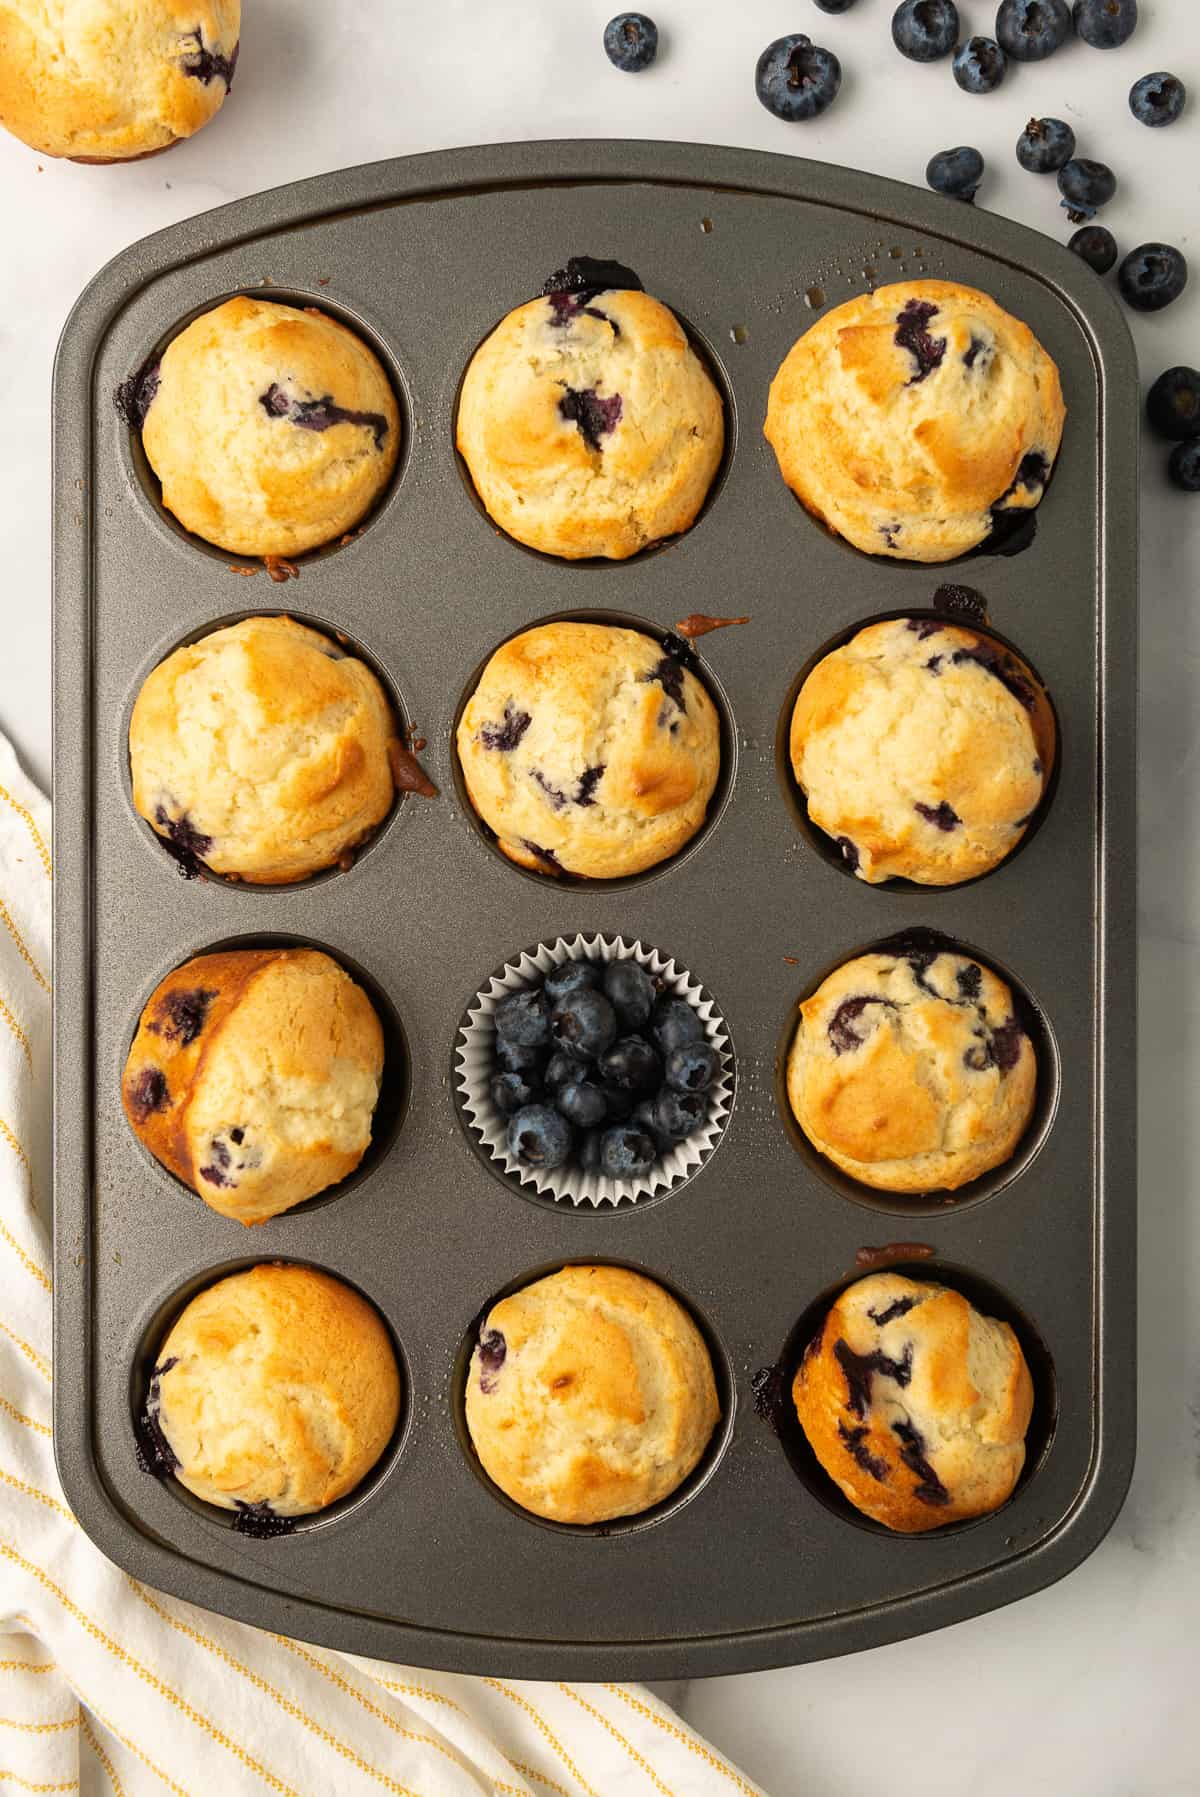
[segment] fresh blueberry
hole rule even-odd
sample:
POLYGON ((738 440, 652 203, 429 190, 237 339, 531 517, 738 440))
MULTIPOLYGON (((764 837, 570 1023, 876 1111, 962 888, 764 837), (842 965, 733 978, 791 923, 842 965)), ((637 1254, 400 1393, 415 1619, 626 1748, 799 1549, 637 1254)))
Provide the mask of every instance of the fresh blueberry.
POLYGON ((1007 69, 1007 58, 995 40, 989 37, 975 35, 961 44, 955 52, 952 66, 955 79, 960 88, 971 94, 984 95, 995 91, 1003 82, 1007 69))
POLYGON ((560 1114, 572 1124, 582 1129, 590 1129, 602 1123, 609 1113, 605 1093, 588 1079, 576 1079, 562 1084, 555 1095, 555 1105, 560 1114))
POLYGON ((982 179, 984 168, 984 159, 978 150, 967 145, 937 153, 928 163, 926 171, 927 183, 933 191, 971 203, 982 179))
POLYGON ((669 1086, 663 1086, 655 1100, 655 1118, 659 1133, 671 1142, 681 1142, 703 1122, 707 1111, 707 1101, 702 1093, 680 1092, 669 1086))
POLYGON ((1149 423, 1157 434, 1171 441, 1186 440, 1200 436, 1200 372, 1187 366, 1176 366, 1165 371, 1153 384, 1147 397, 1146 407, 1149 423))
POLYGON ((607 1106, 609 1120, 614 1123, 626 1121, 632 1114, 638 1098, 635 1090, 627 1086, 608 1083, 603 1088, 607 1106))
POLYGON ((657 1158, 657 1148, 653 1139, 641 1129, 622 1125, 604 1131, 600 1146, 600 1163, 602 1172, 613 1179, 636 1179, 649 1171, 657 1158))
POLYGON ((616 15, 605 27, 603 37, 605 51, 612 64, 622 72, 638 72, 650 66, 655 59, 658 47, 658 29, 653 20, 643 14, 628 12, 616 15))
POLYGON ((959 39, 959 16, 953 0, 903 0, 894 13, 891 26, 894 45, 901 53, 912 60, 925 63, 937 60, 951 52, 959 39))
POLYGON ((672 1140, 661 1132, 658 1125, 655 1097, 646 1097, 637 1104, 632 1113, 633 1123, 652 1137, 655 1141, 661 1153, 667 1153, 674 1145, 672 1140))
POLYGON ((583 1057, 596 1058, 612 1043, 616 1036, 617 1022, 613 1008, 603 994, 587 987, 581 987, 567 993, 555 1007, 550 1018, 550 1032, 557 1047, 566 1048, 583 1057))
POLYGON ((551 1007, 555 1007, 567 993, 585 987, 594 987, 598 985, 601 977, 601 968, 597 963, 584 959, 573 959, 556 966, 546 975, 543 988, 551 1007))
POLYGON ((639 1036, 626 1036, 619 1039, 599 1058, 598 1071, 606 1084, 621 1087, 636 1093, 647 1093, 655 1090, 661 1081, 662 1065, 653 1047, 639 1036))
POLYGON ((1145 312, 1157 312, 1174 302, 1184 292, 1188 279, 1188 265, 1181 251, 1172 246, 1160 243, 1149 243, 1140 246, 1125 257, 1118 270, 1118 283, 1122 296, 1133 309, 1145 312))
POLYGON ((1075 154, 1076 140, 1073 129, 1060 118, 1031 118, 1017 142, 1016 153, 1018 163, 1029 172, 1039 174, 1055 172, 1064 166, 1075 154))
POLYGON ((495 1043, 495 1060, 500 1071, 511 1073, 526 1073, 539 1067, 545 1057, 546 1045, 527 1046, 516 1043, 498 1036, 495 1043))
POLYGON ((1107 165, 1087 158, 1072 158, 1058 172, 1058 184, 1062 199, 1060 203, 1066 209, 1071 222, 1078 224, 1093 218, 1097 210, 1111 200, 1117 188, 1116 177, 1107 165))
POLYGON ((570 1152, 572 1136, 568 1123, 557 1111, 545 1105, 534 1104, 522 1108, 511 1117, 507 1130, 507 1144, 510 1153, 524 1165, 549 1170, 564 1164, 570 1152))
POLYGON ((675 1050, 668 1056, 665 1065, 665 1076, 668 1085, 682 1092, 706 1093, 717 1077, 720 1066, 720 1056, 709 1041, 697 1041, 675 1050))
POLYGON ((543 1082, 548 1091, 555 1091, 568 1082, 582 1078, 586 1071, 586 1063, 568 1050, 560 1049, 554 1052, 547 1064, 543 1076, 543 1082))
POLYGON ((502 1039, 521 1047, 537 1047, 547 1042, 550 1033, 549 1008, 542 992, 535 988, 509 994, 495 1009, 495 1030, 502 1039))
POLYGON ((828 14, 840 15, 851 9, 857 0, 815 0, 818 9, 828 14))
POLYGON ((1186 492, 1200 492, 1200 439, 1194 438, 1176 445, 1169 459, 1168 466, 1169 478, 1175 486, 1186 492))
POLYGON ((1138 23, 1138 0, 1075 0, 1074 15, 1075 33, 1092 47, 1103 49, 1120 47, 1131 37, 1138 23))
POLYGON ((1066 0, 1002 0, 997 13, 995 34, 1002 48, 1015 60, 1031 62, 1044 59, 1059 49, 1071 33, 1071 17, 1066 0))
POLYGON ((1130 92, 1129 101, 1131 110, 1138 121, 1153 128, 1170 125, 1180 117, 1186 105, 1187 93, 1183 82, 1173 74, 1163 71, 1147 75, 1134 84, 1130 92))
POLYGON ((841 82, 841 67, 837 57, 826 49, 813 45, 805 34, 792 34, 773 41, 759 56, 755 74, 755 91, 762 105, 776 116, 788 122, 808 120, 822 114, 836 98, 841 82))
POLYGON ((518 1072, 502 1072, 493 1076, 490 1088, 493 1102, 500 1113, 505 1116, 511 1116, 521 1109, 534 1103, 538 1096, 537 1085, 518 1072))
POLYGON ((1068 248, 1077 254, 1099 275, 1107 274, 1116 263, 1118 252, 1116 241, 1111 232, 1103 226, 1092 224, 1083 226, 1069 239, 1068 248))
POLYGON ((581 1139, 577 1153, 578 1164, 584 1173, 595 1173, 600 1171, 601 1163, 602 1134, 601 1130, 589 1130, 581 1139))
POLYGON ((649 1019, 657 994, 653 979, 640 964, 633 960, 620 960, 607 963, 603 978, 603 990, 613 1007, 622 1028, 627 1031, 639 1029, 649 1019))
POLYGON ((704 1035, 702 1022, 694 1009, 684 1000, 674 997, 663 997, 656 1003, 650 1025, 651 1034, 664 1055, 704 1035))

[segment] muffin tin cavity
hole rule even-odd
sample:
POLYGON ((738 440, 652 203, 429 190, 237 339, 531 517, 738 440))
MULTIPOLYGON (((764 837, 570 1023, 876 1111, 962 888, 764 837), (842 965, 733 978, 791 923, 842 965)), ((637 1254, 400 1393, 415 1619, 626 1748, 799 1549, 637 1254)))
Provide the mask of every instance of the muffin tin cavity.
POLYGON ((637 615, 604 609, 559 611, 532 619, 492 646, 470 676, 460 695, 451 727, 451 754, 455 789, 463 814, 504 870, 540 885, 590 894, 630 890, 678 871, 702 850, 720 822, 730 802, 737 769, 737 734, 731 704, 718 678, 693 645, 665 627, 637 615), (457 748, 458 729, 462 715, 491 659, 501 644, 529 630, 564 621, 591 623, 636 631, 663 644, 665 656, 681 661, 704 686, 717 714, 720 746, 720 767, 702 825, 677 853, 643 871, 617 878, 587 878, 554 869, 547 858, 544 872, 518 865, 506 856, 471 801, 457 748))
MULTIPOLYGON (((332 654, 357 659, 372 672, 384 691, 401 744, 411 744, 412 736, 406 708, 394 678, 371 651, 336 624, 296 608, 280 606, 230 611, 159 647, 138 672, 120 716, 119 753, 123 788, 133 826, 161 861, 163 871, 221 885, 228 890, 276 899, 293 892, 321 886, 353 871, 366 856, 376 851, 391 831, 407 801, 428 802, 410 792, 396 789, 389 812, 358 846, 348 851, 339 863, 302 879, 274 884, 259 884, 215 871, 202 862, 207 839, 188 832, 185 819, 174 842, 159 835, 134 807, 129 745, 130 725, 135 703, 147 676, 174 652, 251 618, 283 616, 326 637, 332 654)), ((446 802, 439 796, 433 803, 446 802)))
POLYGON ((407 1445, 414 1408, 412 1374, 394 1324, 374 1298, 339 1268, 282 1256, 271 1256, 273 1264, 312 1265, 316 1271, 327 1273, 371 1305, 387 1332, 400 1374, 400 1410, 392 1436, 380 1456, 356 1487, 326 1509, 292 1519, 261 1516, 255 1511, 231 1511, 201 1499, 172 1476, 169 1465, 170 1449, 154 1423, 151 1399, 159 1349, 187 1305, 199 1294, 223 1279, 261 1264, 264 1257, 244 1256, 202 1269, 157 1301, 152 1311, 141 1319, 133 1345, 128 1380, 131 1450, 146 1480, 156 1478, 175 1501, 231 1535, 265 1543, 272 1553, 287 1553, 287 1538, 344 1522, 375 1495, 388 1478, 407 1445))
POLYGON ((870 614, 838 631, 811 654, 790 685, 778 717, 775 739, 775 765, 778 782, 797 829, 820 859, 871 892, 934 897, 978 884, 1013 864, 1037 835, 1049 815, 1057 792, 1062 762, 1062 730, 1053 699, 1028 655, 990 624, 985 597, 971 588, 944 582, 934 593, 932 606, 911 606, 870 614), (789 749, 792 717, 801 689, 819 663, 871 626, 898 619, 912 620, 917 626, 964 628, 994 644, 999 655, 1012 658, 1041 692, 1049 708, 1053 729, 1053 749, 1041 798, 1013 849, 994 867, 965 880, 935 886, 895 875, 877 883, 856 880, 853 844, 830 836, 810 818, 807 798, 795 778, 789 749), (961 596, 957 603, 942 600, 942 593, 961 596))
POLYGON ((790 1468, 809 1493, 842 1520, 893 1542, 943 1541, 989 1522, 991 1517, 1002 1515, 1008 1528, 1007 1513, 1036 1478, 1050 1455, 1058 1419, 1058 1388, 1050 1348, 1030 1317, 1012 1297, 976 1272, 937 1257, 910 1258, 912 1243, 897 1244, 895 1259, 882 1249, 878 1260, 854 1271, 822 1291, 802 1312, 774 1364, 761 1369, 754 1381, 758 1414, 775 1434, 790 1468), (1008 1323, 1016 1334, 1030 1372, 1034 1393, 1033 1411, 1025 1439, 1025 1462, 1011 1497, 996 1511, 918 1534, 901 1534, 863 1514, 844 1494, 818 1461, 802 1429, 791 1394, 793 1379, 808 1346, 819 1334, 830 1307, 844 1290, 871 1273, 883 1271, 955 1289, 984 1315, 1008 1323))
POLYGON ((118 417, 119 452, 127 472, 127 486, 139 497, 146 518, 177 541, 237 572, 263 573, 263 559, 225 550, 185 528, 163 502, 161 485, 143 446, 141 424, 157 388, 159 363, 167 347, 190 323, 240 294, 245 297, 325 314, 361 339, 376 357, 387 376, 400 416, 400 443, 396 463, 379 497, 349 533, 290 558, 270 558, 271 580, 283 583, 290 578, 289 571, 322 561, 342 549, 351 547, 367 528, 376 526, 391 511, 411 458, 413 405, 403 370, 374 324, 332 298, 323 287, 311 292, 295 287, 279 287, 268 281, 259 286, 218 292, 181 316, 151 347, 110 395, 118 417))
POLYGON ((937 1217, 949 1210, 964 1210, 1004 1191, 1027 1171, 1051 1132, 1060 1096, 1061 1070, 1057 1044, 1047 1016, 1011 971, 990 955, 934 929, 919 927, 846 949, 806 982, 790 1005, 777 1041, 775 1080, 777 1109, 791 1143, 806 1165, 841 1197, 899 1218, 937 1217), (953 1191, 906 1194, 867 1186, 837 1167, 808 1139, 792 1111, 787 1088, 787 1063, 798 1020, 798 1004, 816 992, 826 978, 845 963, 861 955, 881 953, 903 957, 947 952, 970 958, 993 970, 1010 989, 1016 1018, 1033 1045, 1037 1060, 1036 1096, 1030 1120, 1012 1155, 1003 1163, 953 1191))
POLYGON ((732 1363, 711 1323, 692 1301, 654 1267, 608 1256, 581 1262, 565 1259, 537 1266, 506 1283, 486 1300, 466 1329, 455 1356, 452 1375, 452 1404, 455 1433, 466 1463, 485 1490, 498 1503, 523 1522, 561 1535, 597 1539, 636 1535, 672 1517, 700 1493, 714 1475, 733 1436, 736 1417, 737 1395, 732 1363), (570 1264, 619 1266, 652 1280, 672 1296, 687 1311, 702 1336, 711 1361, 720 1409, 718 1421, 696 1467, 669 1497, 643 1512, 596 1524, 563 1523, 531 1513, 500 1490, 482 1467, 467 1425, 465 1399, 472 1355, 479 1341, 482 1324, 495 1305, 503 1299, 570 1264))

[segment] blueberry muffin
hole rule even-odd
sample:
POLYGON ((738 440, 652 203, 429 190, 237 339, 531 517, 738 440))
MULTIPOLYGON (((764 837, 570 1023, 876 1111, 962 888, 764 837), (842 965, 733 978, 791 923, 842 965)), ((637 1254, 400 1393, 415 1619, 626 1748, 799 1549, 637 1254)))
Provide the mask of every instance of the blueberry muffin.
POLYGON ((1038 506, 1060 445, 1065 413, 1057 367, 1027 327, 982 293, 949 281, 923 280, 891 285, 853 299, 825 314, 794 344, 771 385, 765 429, 785 481, 808 510, 835 532, 869 554, 933 563, 947 561, 980 545, 991 532, 998 516, 1038 506))
POLYGON ((883 1272, 853 1283, 834 1303, 794 1377, 793 1400, 801 1426, 820 1464, 856 1508, 894 1531, 915 1533, 992 1512, 1008 1499, 1021 1472, 1034 1399, 1031 1378, 1018 1339, 1008 1323, 984 1316, 954 1289, 883 1272))
POLYGON ((251 556, 287 557, 325 544, 352 530, 380 498, 396 465, 401 421, 391 385, 377 357, 355 333, 317 310, 238 296, 199 316, 171 341, 158 363, 138 381, 136 413, 148 462, 161 483, 163 504, 186 529, 222 549, 251 556))
POLYGON ((664 644, 637 631, 600 624, 565 621, 537 627, 506 641, 491 658, 458 723, 457 750, 470 800, 505 854, 520 865, 548 873, 611 878, 642 872, 680 850, 700 829, 719 773, 720 741, 718 715, 705 687, 689 668, 687 646, 675 638, 664 644))
POLYGON ((842 964, 803 1004, 787 1067, 788 1096, 797 1122, 816 1149, 850 1176, 871 1187, 903 1194, 955 1189, 1008 1160, 1027 1127, 1035 1104, 1037 1073, 1035 1050, 1015 1012, 1010 991, 994 972, 965 956, 924 948, 869 953, 842 964))
MULTIPOLYGON (((693 524, 720 463, 724 442, 724 410, 717 389, 671 310, 641 290, 572 285, 551 291, 509 313, 475 353, 462 384, 457 421, 457 443, 483 505, 499 527, 523 544, 557 557, 622 559, 693 524)), ((574 280, 570 265, 560 279, 574 280)))
POLYGON ((276 948, 235 950, 201 955, 175 969, 157 986, 142 1014, 125 1066, 122 1089, 125 1113, 134 1132, 156 1159, 220 1214, 247 1224, 266 1221, 340 1181, 357 1167, 368 1147, 385 1057, 381 1026, 368 996, 334 960, 317 950, 276 948))
POLYGON ((321 1511, 354 1489, 377 1462, 397 1426, 401 1395, 400 1374, 388 1332, 374 1308, 355 1291, 324 1272, 294 1264, 261 1264, 210 1285, 190 1301, 162 1343, 149 1388, 145 1420, 159 1466, 202 1500, 242 1515, 256 1532, 275 1532, 253 1526, 321 1511))
POLYGON ((1055 719, 1044 689, 1026 666, 994 640, 969 629, 927 616, 872 624, 817 664, 800 689, 791 720, 790 755, 795 779, 806 796, 810 819, 838 843, 846 860, 860 878, 872 884, 897 876, 934 887, 969 879, 996 866, 1016 847, 1042 798, 1055 756, 1055 719))
POLYGON ((673 1297, 650 1279, 616 1266, 575 1265, 540 1280, 494 1305, 483 1323, 468 1374, 465 1417, 484 1471, 512 1500, 538 1516, 573 1524, 598 1523, 644 1511, 669 1496, 694 1470, 720 1417, 711 1359, 695 1323, 673 1297))
POLYGON ((133 798, 137 811, 194 872, 195 864, 257 885, 299 881, 337 863, 372 834, 391 809, 394 797, 393 761, 400 746, 398 726, 380 683, 369 668, 323 635, 286 617, 254 617, 177 649, 147 676, 133 708, 129 740, 133 798))
POLYGON ((202 128, 217 113, 232 85, 239 51, 240 0, 90 0, 84 5, 53 0, 0 0, 0 124, 43 155, 96 163, 129 161, 165 149, 202 128))

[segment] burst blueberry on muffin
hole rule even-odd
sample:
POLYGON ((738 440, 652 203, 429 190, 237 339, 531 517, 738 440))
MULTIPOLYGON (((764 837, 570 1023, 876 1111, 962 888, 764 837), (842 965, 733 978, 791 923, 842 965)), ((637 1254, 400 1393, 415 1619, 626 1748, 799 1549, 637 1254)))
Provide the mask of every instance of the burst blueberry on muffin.
POLYGON ((725 441, 721 396, 671 310, 641 290, 606 286, 611 279, 637 279, 626 271, 580 258, 552 279, 562 284, 508 314, 475 353, 464 378, 457 417, 457 443, 485 509, 505 532, 527 546, 564 558, 625 558, 663 538, 685 531, 698 515, 720 462, 725 441))
POLYGON ((42 154, 85 162, 120 162, 155 153, 198 131, 219 110, 232 85, 239 51, 240 0, 90 0, 86 6, 59 0, 0 0, 0 124, 42 154))
POLYGON ((129 742, 134 804, 139 812, 194 872, 196 864, 257 885, 299 881, 333 865, 366 840, 387 815, 395 798, 393 761, 400 746, 399 727, 379 681, 368 667, 323 635, 286 617, 254 617, 173 651, 145 680, 132 711, 129 742))
POLYGON ((341 1181, 357 1167, 370 1143, 384 1060, 383 1032, 369 997, 331 957, 311 949, 244 949, 201 955, 173 970, 156 988, 144 1010, 124 1070, 121 1095, 132 1130, 159 1162, 219 1213, 247 1224, 268 1220, 341 1181))
POLYGON ((495 1304, 483 1322, 468 1374, 465 1409, 471 1438, 487 1475, 515 1502, 537 1515, 565 1523, 588 1524, 639 1513, 669 1497, 695 1468, 719 1419, 720 1411, 710 1356, 696 1324, 674 1298, 651 1279, 616 1266, 575 1265, 534 1283, 495 1304))
POLYGON ((906 1194, 956 1189, 1009 1159, 1032 1117, 1038 1070, 1034 1047, 1015 1012, 1010 990, 994 972, 966 956, 925 948, 869 953, 842 964, 801 1007, 787 1066, 788 1097, 797 1122, 817 1150, 846 1173, 870 1187, 906 1194))
POLYGON ((792 1393, 798 1419, 819 1462, 853 1506, 896 1532, 916 1533, 992 1512, 1008 1499, 1025 1463, 1025 1439, 1033 1409, 1033 1384, 1018 1339, 1009 1324, 983 1315, 951 1288, 883 1272, 854 1283, 837 1298, 795 1375, 792 1393))
POLYGON ((898 875, 923 884, 944 885, 972 878, 996 866, 1016 847, 1042 798, 1054 762, 1055 722, 1045 691, 1030 670, 999 643, 975 631, 926 616, 872 624, 820 661, 805 681, 792 711, 790 759, 812 821, 838 843, 847 862, 862 880, 875 883, 898 875))
POLYGON ((823 316, 794 344, 771 385, 765 429, 785 481, 806 508, 834 532, 869 554, 936 563, 962 554, 985 542, 1000 517, 1039 505, 1060 446, 1065 411, 1057 368, 1030 330, 982 292, 946 281, 922 280, 887 286, 848 301, 823 316))
MULTIPOLYGON (((145 454, 162 487, 163 504, 187 530, 225 550, 252 556, 291 556, 334 540, 354 528, 382 495, 395 466, 400 446, 400 415, 390 382, 376 355, 354 332, 317 310, 238 296, 199 316, 171 341, 158 363, 139 379, 131 422, 140 423, 145 454)), ((128 393, 120 409, 131 412, 128 393)))
POLYGON ((169 1473, 202 1500, 236 1513, 247 1533, 280 1533, 279 1522, 321 1511, 353 1490, 377 1462, 397 1426, 401 1395, 400 1374, 388 1332, 374 1308, 355 1291, 329 1275, 304 1265, 262 1264, 217 1282, 192 1298, 161 1345, 148 1394, 143 1429, 153 1443, 156 1470, 169 1473))
POLYGON ((640 872, 677 852, 700 830, 720 769, 719 719, 706 689, 689 667, 690 650, 675 638, 665 644, 634 630, 569 620, 535 628, 509 640, 493 654, 461 717, 456 740, 470 802, 511 860, 540 872, 611 878, 640 872))

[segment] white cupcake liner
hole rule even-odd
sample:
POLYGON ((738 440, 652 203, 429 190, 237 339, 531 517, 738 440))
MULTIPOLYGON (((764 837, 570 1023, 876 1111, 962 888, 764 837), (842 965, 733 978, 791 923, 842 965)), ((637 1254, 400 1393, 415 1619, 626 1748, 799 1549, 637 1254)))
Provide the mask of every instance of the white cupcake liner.
POLYGON ((475 997, 456 1044, 457 1086, 469 1125, 504 1172, 541 1195, 579 1205, 614 1205, 665 1192, 693 1174, 707 1158, 721 1136, 731 1110, 733 1059, 723 1019, 700 987, 677 963, 637 940, 580 935, 543 944, 504 966, 475 997), (656 979, 664 992, 686 1000, 699 1015, 707 1039, 720 1055, 720 1074, 708 1092, 708 1112, 704 1123, 657 1161, 649 1173, 636 1180, 616 1180, 569 1164, 549 1171, 528 1168, 508 1152, 507 1123, 492 1101, 489 1083, 494 1072, 495 1010, 502 1000, 568 960, 587 959, 605 961, 634 958, 656 979))

